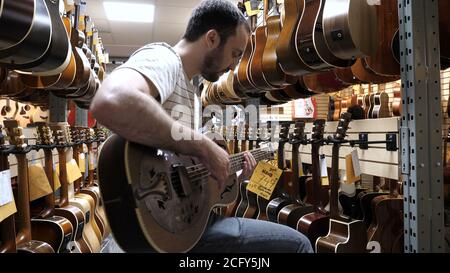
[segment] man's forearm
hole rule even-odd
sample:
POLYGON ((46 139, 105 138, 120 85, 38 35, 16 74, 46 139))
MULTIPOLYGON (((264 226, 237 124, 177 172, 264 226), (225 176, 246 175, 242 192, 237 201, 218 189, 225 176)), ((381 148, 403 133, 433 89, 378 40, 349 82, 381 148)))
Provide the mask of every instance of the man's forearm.
POLYGON ((97 118, 99 122, 126 139, 138 143, 148 146, 161 148, 184 154, 199 156, 201 147, 200 143, 202 138, 200 134, 172 119, 154 98, 141 92, 115 92, 114 97, 109 98, 107 97, 101 98, 103 105, 97 107, 108 108, 113 108, 106 112, 106 108, 95 111, 97 118), (175 140, 171 132, 180 132, 181 129, 184 135, 190 136, 187 139, 175 140))

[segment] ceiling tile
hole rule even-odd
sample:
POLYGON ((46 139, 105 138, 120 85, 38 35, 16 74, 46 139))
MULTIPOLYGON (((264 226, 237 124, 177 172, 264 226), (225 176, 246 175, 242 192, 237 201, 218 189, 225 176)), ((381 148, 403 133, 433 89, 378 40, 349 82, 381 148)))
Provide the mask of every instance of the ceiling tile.
POLYGON ((185 25, 183 24, 161 23, 155 23, 154 33, 153 38, 153 42, 162 41, 160 42, 165 42, 171 45, 173 45, 177 43, 181 38, 184 33, 185 29, 185 25))

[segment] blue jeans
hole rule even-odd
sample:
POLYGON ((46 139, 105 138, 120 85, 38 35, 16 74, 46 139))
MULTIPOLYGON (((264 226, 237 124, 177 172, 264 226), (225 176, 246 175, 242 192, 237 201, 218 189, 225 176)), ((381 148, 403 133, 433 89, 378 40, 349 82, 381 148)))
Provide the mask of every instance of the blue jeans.
POLYGON ((211 213, 210 220, 208 226, 200 240, 191 252, 209 253, 213 252, 228 253, 253 253, 257 252, 264 253, 312 253, 313 249, 307 237, 301 233, 289 227, 271 222, 246 218, 226 217, 211 213))

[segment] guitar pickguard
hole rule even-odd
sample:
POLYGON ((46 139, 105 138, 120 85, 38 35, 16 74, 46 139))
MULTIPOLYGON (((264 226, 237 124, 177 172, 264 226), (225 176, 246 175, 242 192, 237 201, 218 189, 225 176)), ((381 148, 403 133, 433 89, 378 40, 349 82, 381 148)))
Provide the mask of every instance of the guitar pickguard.
MULTIPOLYGON (((209 178, 187 177, 188 173, 179 172, 174 166, 178 168, 188 168, 196 163, 193 159, 169 153, 160 150, 155 154, 139 154, 134 162, 139 162, 139 169, 137 181, 133 181, 135 198, 137 203, 141 203, 148 209, 144 213, 145 217, 149 217, 164 229, 172 233, 176 233, 188 229, 201 219, 207 208, 209 197, 205 184, 209 178), (188 195, 184 195, 181 189, 181 180, 188 180, 191 190, 188 195)), ((190 168, 191 173, 196 168, 190 168)))

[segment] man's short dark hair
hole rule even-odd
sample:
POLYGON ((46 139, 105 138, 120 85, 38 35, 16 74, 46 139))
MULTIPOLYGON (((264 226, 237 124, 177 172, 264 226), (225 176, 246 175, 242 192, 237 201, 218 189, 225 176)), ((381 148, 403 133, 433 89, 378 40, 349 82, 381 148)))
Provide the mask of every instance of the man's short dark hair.
POLYGON ((240 10, 232 3, 226 0, 204 0, 194 10, 189 20, 187 28, 183 38, 190 42, 195 42, 204 34, 214 28, 219 34, 221 40, 219 45, 224 45, 230 36, 236 35, 236 29, 239 25, 244 24, 250 33, 250 28, 245 18, 240 10))

